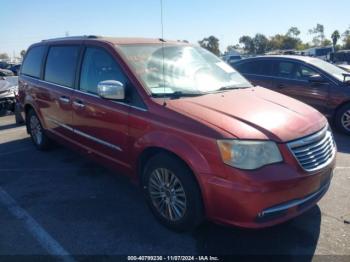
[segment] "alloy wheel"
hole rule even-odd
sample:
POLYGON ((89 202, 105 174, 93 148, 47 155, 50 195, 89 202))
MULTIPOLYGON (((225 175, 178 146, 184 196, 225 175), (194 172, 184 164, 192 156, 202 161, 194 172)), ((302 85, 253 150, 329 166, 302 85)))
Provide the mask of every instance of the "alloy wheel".
POLYGON ((151 174, 149 180, 148 191, 153 204, 157 211, 165 218, 170 221, 175 222, 181 220, 184 216, 186 212, 187 207, 187 203, 186 194, 180 180, 176 176, 173 172, 165 168, 156 168, 151 174))
POLYGON ((42 130, 39 120, 34 114, 30 119, 30 128, 31 134, 35 143, 38 145, 40 145, 42 142, 43 137, 42 130))
POLYGON ((350 110, 349 110, 345 112, 344 113, 341 118, 341 122, 344 128, 348 131, 350 131, 350 110))

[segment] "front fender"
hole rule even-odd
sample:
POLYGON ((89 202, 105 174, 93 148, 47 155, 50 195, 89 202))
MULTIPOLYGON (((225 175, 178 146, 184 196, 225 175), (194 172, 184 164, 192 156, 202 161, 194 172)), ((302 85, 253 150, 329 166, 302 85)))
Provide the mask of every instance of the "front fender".
MULTIPOLYGON (((189 140, 177 135, 159 131, 154 132, 148 133, 146 134, 135 142, 134 146, 137 155, 141 155, 143 151, 154 147, 166 150, 176 155, 184 161, 191 169, 195 174, 204 173, 211 173, 210 165, 207 160, 201 152, 198 147, 198 143, 197 138, 190 142, 189 140)), ((208 138, 206 141, 210 143, 208 138)))

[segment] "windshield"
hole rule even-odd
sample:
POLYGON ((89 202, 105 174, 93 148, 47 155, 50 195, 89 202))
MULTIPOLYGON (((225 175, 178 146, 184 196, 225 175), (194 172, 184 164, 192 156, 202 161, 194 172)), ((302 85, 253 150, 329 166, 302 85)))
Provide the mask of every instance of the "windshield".
POLYGON ((349 74, 346 71, 330 63, 324 61, 320 59, 313 59, 310 63, 317 67, 331 75, 336 78, 340 81, 344 81, 344 75, 342 74, 349 74))
POLYGON ((164 50, 160 44, 140 44, 136 45, 122 45, 118 46, 124 54, 129 62, 134 68, 139 77, 143 80, 150 92, 154 95, 181 93, 182 94, 203 94, 233 88, 242 88, 251 87, 250 83, 230 66, 211 53, 199 47, 176 45, 164 45, 164 50))

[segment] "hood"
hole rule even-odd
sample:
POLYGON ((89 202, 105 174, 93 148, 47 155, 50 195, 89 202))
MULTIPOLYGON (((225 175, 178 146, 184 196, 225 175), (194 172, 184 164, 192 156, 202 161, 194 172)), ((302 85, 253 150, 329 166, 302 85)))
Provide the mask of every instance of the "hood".
POLYGON ((279 142, 287 142, 316 132, 323 128, 327 123, 326 118, 316 110, 309 106, 292 98, 286 96, 261 87, 255 87, 255 88, 239 89, 221 93, 213 94, 190 98, 184 98, 167 101, 167 104, 169 108, 193 118, 203 123, 211 125, 226 134, 229 133, 233 137, 241 139, 267 139, 279 142))

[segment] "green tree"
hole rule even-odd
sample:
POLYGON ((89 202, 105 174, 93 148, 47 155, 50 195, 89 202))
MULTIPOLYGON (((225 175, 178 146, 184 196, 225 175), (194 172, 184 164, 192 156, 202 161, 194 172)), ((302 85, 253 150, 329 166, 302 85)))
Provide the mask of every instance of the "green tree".
POLYGON ((23 59, 25 55, 26 51, 27 50, 22 50, 20 53, 20 54, 22 58, 23 59))
POLYGON ((286 36, 296 38, 300 35, 301 32, 300 31, 297 27, 291 27, 287 32, 286 36))
POLYGON ((237 44, 235 45, 231 45, 227 46, 225 54, 226 53, 230 53, 231 51, 239 49, 241 47, 237 44))
POLYGON ((0 59, 4 60, 8 60, 9 59, 9 55, 6 53, 0 53, 0 59))
POLYGON ((200 46, 208 50, 218 56, 220 55, 219 43, 219 39, 214 36, 210 36, 210 37, 204 39, 198 42, 200 46))
POLYGON ((337 43, 340 38, 340 34, 338 30, 335 30, 332 34, 331 36, 332 40, 333 48, 334 52, 336 49, 337 43))
POLYGON ((243 49, 248 53, 253 53, 255 52, 255 48, 253 40, 250 36, 243 36, 239 39, 239 43, 243 45, 243 49))
POLYGON ((253 39, 253 43, 255 51, 255 54, 263 54, 267 51, 269 50, 269 41, 267 37, 265 35, 261 34, 256 34, 254 38, 253 39))
POLYGON ((317 24, 316 27, 309 30, 309 34, 310 34, 314 36, 312 41, 315 46, 321 46, 325 39, 324 28, 325 27, 321 24, 317 24))
POLYGON ((350 36, 349 36, 345 39, 344 40, 344 44, 343 48, 346 49, 350 49, 350 36))
POLYGON ((350 49, 350 26, 349 29, 348 29, 342 34, 343 42, 344 44, 343 49, 350 49))
POLYGON ((330 46, 332 45, 332 41, 328 39, 324 39, 322 43, 321 42, 321 46, 325 47, 330 46))

